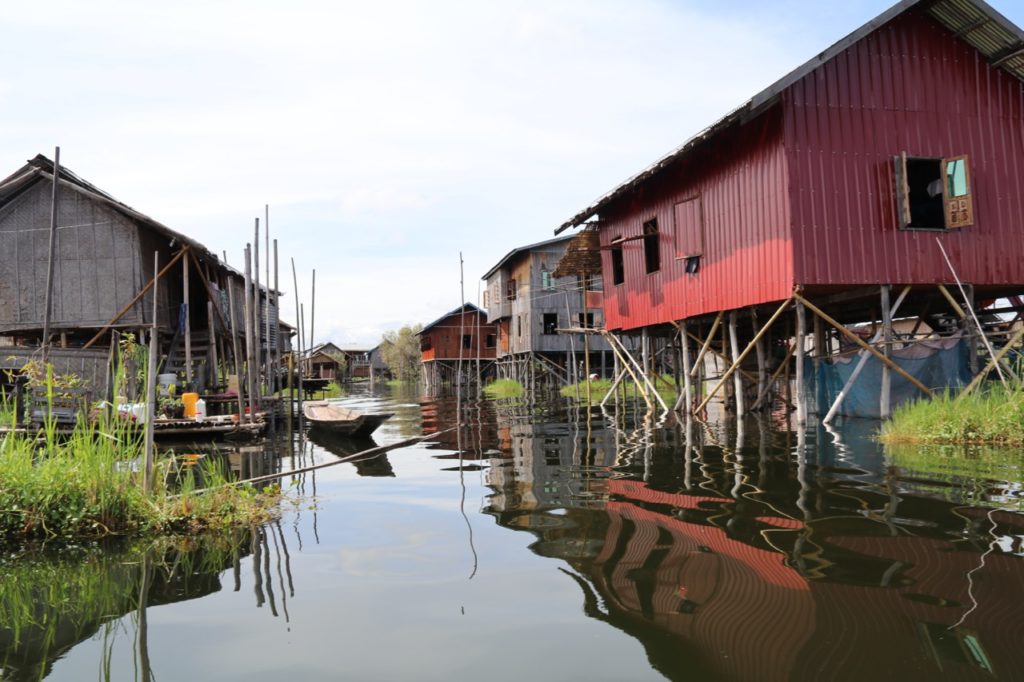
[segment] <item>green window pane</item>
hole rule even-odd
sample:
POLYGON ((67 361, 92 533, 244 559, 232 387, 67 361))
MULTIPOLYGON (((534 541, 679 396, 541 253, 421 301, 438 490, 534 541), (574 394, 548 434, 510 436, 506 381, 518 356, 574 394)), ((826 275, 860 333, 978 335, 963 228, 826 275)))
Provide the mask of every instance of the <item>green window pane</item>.
POLYGON ((968 193, 967 184, 965 159, 956 159, 958 160, 949 161, 946 166, 947 184, 947 194, 951 197, 959 197, 964 196, 968 193))

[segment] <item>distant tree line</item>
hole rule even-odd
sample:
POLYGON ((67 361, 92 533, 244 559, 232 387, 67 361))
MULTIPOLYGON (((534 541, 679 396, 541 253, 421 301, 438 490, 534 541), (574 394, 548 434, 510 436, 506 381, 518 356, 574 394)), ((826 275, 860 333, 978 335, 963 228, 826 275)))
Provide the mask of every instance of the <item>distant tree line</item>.
POLYGON ((391 330, 384 333, 380 346, 380 351, 383 362, 387 365, 395 379, 407 382, 417 382, 421 375, 421 356, 419 339, 417 335, 422 329, 422 325, 418 324, 412 326, 405 326, 397 331, 391 330))

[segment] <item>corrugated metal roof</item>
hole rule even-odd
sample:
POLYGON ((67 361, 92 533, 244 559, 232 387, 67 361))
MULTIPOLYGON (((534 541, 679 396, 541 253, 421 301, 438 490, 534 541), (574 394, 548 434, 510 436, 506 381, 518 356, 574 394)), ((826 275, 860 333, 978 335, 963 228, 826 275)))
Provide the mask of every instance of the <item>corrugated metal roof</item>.
POLYGON ((1024 31, 982 0, 902 0, 777 81, 661 159, 605 194, 556 229, 555 234, 580 225, 597 214, 610 202, 636 187, 709 139, 730 127, 748 121, 775 103, 782 91, 892 19, 919 5, 930 15, 959 37, 977 49, 994 64, 1024 82, 1024 31))
POLYGON ((504 257, 481 277, 482 280, 486 280, 517 254, 534 250, 549 245, 561 242, 571 238, 571 234, 566 236, 557 237, 532 244, 516 248, 507 253, 504 257))
POLYGON ((453 315, 465 312, 485 314, 483 310, 471 303, 467 303, 446 313, 423 327, 417 335, 424 333, 436 326, 449 317, 453 315))

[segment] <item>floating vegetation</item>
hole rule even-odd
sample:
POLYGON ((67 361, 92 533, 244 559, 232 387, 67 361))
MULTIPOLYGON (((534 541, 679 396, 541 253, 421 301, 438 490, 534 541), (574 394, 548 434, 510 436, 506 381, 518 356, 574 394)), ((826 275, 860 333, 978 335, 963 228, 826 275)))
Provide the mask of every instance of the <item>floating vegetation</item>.
POLYGON ((880 440, 887 443, 1024 445, 1024 390, 1004 388, 996 384, 984 392, 976 392, 960 397, 945 394, 930 400, 920 400, 905 404, 895 410, 891 419, 882 426, 880 440))
POLYGON ((498 379, 484 386, 483 391, 488 397, 497 399, 504 398, 514 398, 521 397, 524 393, 524 388, 522 384, 517 381, 510 379, 498 379))

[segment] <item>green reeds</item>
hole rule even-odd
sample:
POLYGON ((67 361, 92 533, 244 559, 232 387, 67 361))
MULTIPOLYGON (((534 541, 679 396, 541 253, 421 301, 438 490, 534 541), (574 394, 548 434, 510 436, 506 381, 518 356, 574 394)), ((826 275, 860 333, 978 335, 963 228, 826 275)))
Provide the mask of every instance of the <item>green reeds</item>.
POLYGON ((488 397, 497 399, 506 398, 514 398, 521 397, 524 392, 524 388, 522 384, 512 379, 498 379, 484 386, 483 391, 488 397))
POLYGON ((947 393, 929 400, 920 400, 905 404, 895 410, 891 419, 882 425, 880 440, 887 443, 1024 445, 1024 389, 1006 389, 999 385, 993 385, 983 392, 979 390, 959 398, 947 393))
MULTIPOLYGON (((204 460, 199 466, 178 466, 170 454, 158 458, 151 491, 142 486, 143 432, 127 415, 120 414, 114 405, 104 404, 80 416, 70 433, 59 432, 55 420, 47 417, 38 433, 15 430, 13 409, 10 413, 10 428, 0 441, 0 545, 57 538, 82 538, 190 531, 253 525, 271 518, 280 496, 277 487, 261 491, 245 486, 223 486, 230 478, 217 462, 204 460), (218 488, 205 493, 200 487, 218 488)), ((50 401, 64 389, 47 367, 44 380, 50 401)), ((123 371, 114 386, 117 396, 126 383, 123 371)), ((137 349, 120 349, 124 355, 137 349)))
MULTIPOLYGON (((559 392, 562 396, 583 401, 587 400, 588 382, 590 393, 590 400, 592 404, 600 403, 611 388, 613 382, 609 379, 602 378, 594 380, 587 380, 561 387, 559 392)), ((669 405, 673 404, 676 399, 672 376, 662 375, 655 383, 658 392, 669 405)), ((628 399, 639 398, 640 393, 634 381, 627 377, 617 388, 617 392, 628 399)))

